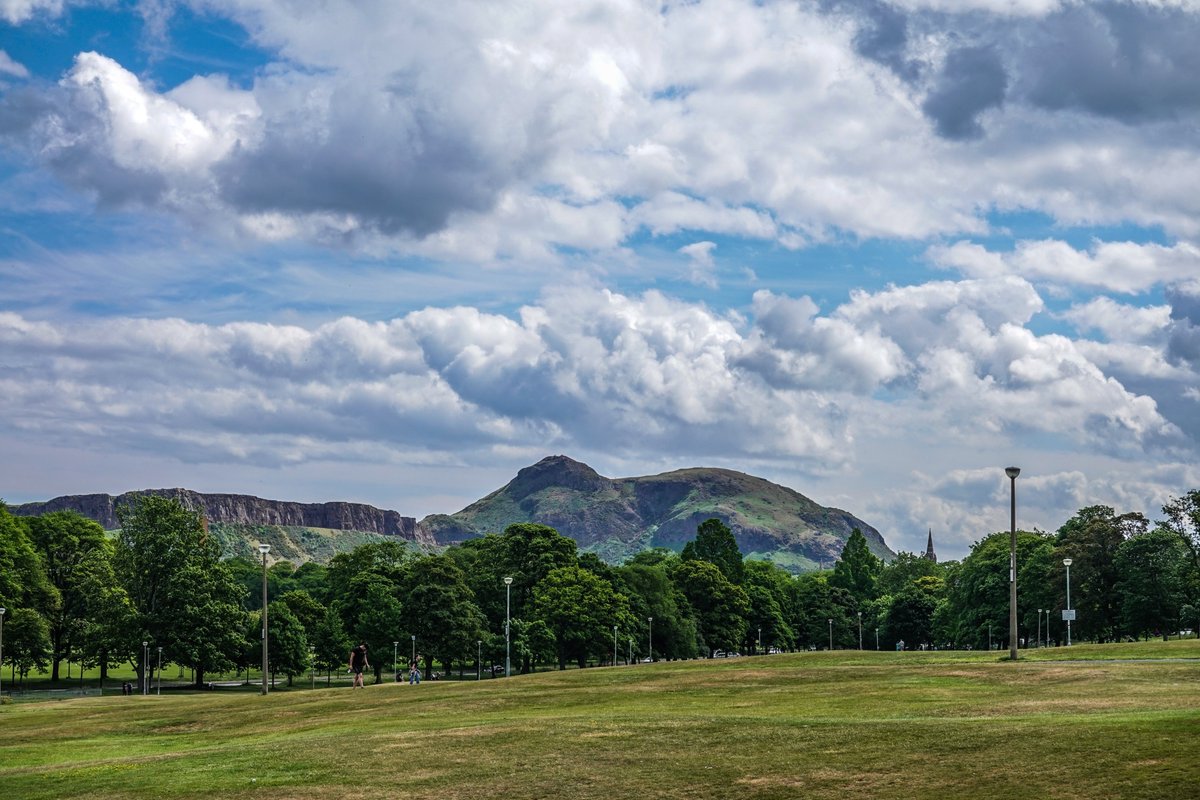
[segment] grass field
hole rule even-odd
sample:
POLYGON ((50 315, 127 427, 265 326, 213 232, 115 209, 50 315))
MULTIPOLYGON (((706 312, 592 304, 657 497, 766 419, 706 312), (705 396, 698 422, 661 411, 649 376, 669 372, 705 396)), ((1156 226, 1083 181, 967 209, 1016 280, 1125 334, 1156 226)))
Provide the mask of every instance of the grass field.
POLYGON ((5 798, 396 798, 796 797, 829 798, 1195 798, 1200 787, 1200 643, 1189 640, 1029 651, 1014 665, 991 653, 832 652, 542 673, 496 681, 406 684, 255 695, 241 692, 135 697, 84 698, 56 703, 0 706, 0 794, 5 798))

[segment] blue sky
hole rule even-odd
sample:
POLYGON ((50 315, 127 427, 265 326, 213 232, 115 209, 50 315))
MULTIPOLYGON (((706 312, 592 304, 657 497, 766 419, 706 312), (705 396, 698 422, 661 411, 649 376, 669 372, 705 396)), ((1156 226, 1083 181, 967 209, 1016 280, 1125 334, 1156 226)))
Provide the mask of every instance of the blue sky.
POLYGON ((566 453, 615 478, 707 464, 759 474, 868 519, 895 549, 920 550, 931 527, 941 554, 958 558, 982 535, 1007 526, 1005 465, 1022 465, 1022 524, 1052 530, 1082 506, 1098 503, 1154 515, 1166 500, 1200 486, 1200 210, 1198 145, 1200 4, 1186 0, 816 0, 812 2, 330 3, 299 8, 274 0, 104 2, 0 0, 0 446, 0 496, 13 503, 65 494, 173 486, 311 501, 354 499, 415 516, 458 510, 548 453, 566 453))

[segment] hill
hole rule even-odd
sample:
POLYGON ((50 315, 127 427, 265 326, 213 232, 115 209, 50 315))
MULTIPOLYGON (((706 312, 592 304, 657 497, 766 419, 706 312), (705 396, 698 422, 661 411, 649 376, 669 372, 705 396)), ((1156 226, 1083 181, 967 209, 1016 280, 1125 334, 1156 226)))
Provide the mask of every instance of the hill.
POLYGON ((531 522, 549 525, 577 541, 582 549, 616 562, 646 548, 660 546, 678 551, 694 537, 698 524, 715 516, 730 526, 745 556, 768 559, 794 570, 812 569, 837 559, 852 529, 860 528, 874 554, 888 559, 894 555, 876 529, 844 510, 825 507, 791 489, 740 472, 711 468, 683 469, 652 476, 616 479, 603 477, 587 465, 558 454, 523 469, 507 485, 454 514, 428 516, 417 525, 440 544, 450 544, 490 532, 499 532, 512 523, 531 522))

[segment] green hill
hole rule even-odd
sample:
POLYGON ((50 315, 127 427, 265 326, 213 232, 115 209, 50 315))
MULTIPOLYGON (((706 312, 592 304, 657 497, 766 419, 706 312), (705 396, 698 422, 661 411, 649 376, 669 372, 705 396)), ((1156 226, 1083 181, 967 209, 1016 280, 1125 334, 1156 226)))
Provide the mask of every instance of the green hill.
POLYGON ((581 548, 615 562, 655 545, 679 551, 705 519, 717 517, 730 526, 745 556, 769 559, 797 572, 836 560, 853 528, 862 530, 874 554, 887 559, 894 555, 876 529, 844 510, 824 507, 791 489, 737 471, 711 468, 691 468, 645 477, 608 479, 587 465, 564 456, 552 456, 520 471, 510 483, 455 514, 428 516, 417 525, 440 544, 453 543, 489 532, 499 532, 512 523, 533 522, 549 525, 577 541, 581 548))

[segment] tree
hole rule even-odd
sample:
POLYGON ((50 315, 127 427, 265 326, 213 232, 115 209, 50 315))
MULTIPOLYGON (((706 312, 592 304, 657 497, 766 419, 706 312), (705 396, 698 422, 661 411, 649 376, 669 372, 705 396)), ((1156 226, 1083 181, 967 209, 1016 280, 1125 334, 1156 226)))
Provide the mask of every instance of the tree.
POLYGON ((860 529, 854 527, 843 549, 840 559, 836 562, 830 581, 831 586, 841 588, 848 592, 858 604, 864 604, 878 596, 878 579, 883 567, 883 561, 870 552, 865 538, 860 529))
POLYGON ((741 584, 744 576, 743 556, 730 528, 718 518, 711 518, 698 525, 696 538, 685 545, 680 556, 685 561, 697 560, 704 561, 716 565, 730 583, 741 584))
POLYGON ((568 660, 574 660, 582 668, 590 656, 603 657, 608 649, 613 625, 620 625, 623 620, 629 626, 627 599, 613 591, 612 586, 589 571, 576 566, 568 566, 555 569, 536 585, 531 610, 533 619, 542 621, 554 636, 559 669, 565 669, 568 660))
POLYGON ((886 615, 883 630, 885 640, 892 644, 903 639, 907 647, 914 648, 919 644, 933 644, 933 620, 938 601, 937 595, 927 583, 924 587, 915 583, 903 590, 893 598, 886 615))
MULTIPOLYGON (((288 686, 292 686, 294 675, 303 673, 308 667, 310 659, 309 645, 303 625, 285 602, 276 601, 268 604, 268 655, 269 667, 273 682, 275 674, 282 672, 287 675, 288 686)), ((261 631, 261 619, 259 625, 261 631)))
POLYGON ((45 670, 50 654, 49 623, 32 608, 19 608, 12 611, 4 626, 4 656, 10 661, 14 675, 19 676, 23 684, 25 676, 32 670, 45 670))
POLYGON ((279 599, 296 617, 307 633, 314 631, 326 614, 327 609, 313 598, 307 590, 292 590, 283 594, 279 599))
POLYGON ((735 650, 744 639, 748 625, 747 620, 751 610, 749 599, 742 587, 730 582, 717 566, 705 560, 683 560, 675 568, 670 576, 690 606, 697 623, 697 645, 711 657, 716 649, 735 650))
POLYGON ((616 570, 627 589, 631 618, 627 625, 618 621, 620 638, 624 642, 631 636, 639 643, 638 652, 647 644, 644 632, 647 618, 654 618, 654 648, 665 658, 695 658, 697 651, 696 623, 689 604, 672 581, 666 564, 680 564, 679 558, 672 555, 671 559, 655 560, 648 563, 636 558, 616 570))
POLYGON ((1116 558, 1116 567, 1119 574, 1118 586, 1121 596, 1121 611, 1124 630, 1137 636, 1155 632, 1167 639, 1168 634, 1178 623, 1185 598, 1185 573, 1190 560, 1190 553, 1185 543, 1173 532, 1160 528, 1128 539, 1119 546, 1116 558))
POLYGON ((82 590, 83 564, 88 555, 105 544, 105 532, 99 524, 73 511, 60 511, 30 518, 27 523, 32 544, 42 557, 49 583, 57 590, 58 601, 41 610, 48 622, 51 645, 50 667, 52 681, 58 681, 61 662, 71 656, 74 643, 72 633, 80 632, 86 615, 87 599, 82 590))
MULTIPOLYGON (((230 668, 242 647, 242 630, 245 617, 240 604, 242 591, 220 559, 220 543, 206 531, 198 513, 185 507, 176 499, 144 494, 116 511, 122 525, 113 559, 114 574, 118 584, 125 590, 132 608, 136 637, 163 647, 165 660, 193 667, 197 686, 203 686, 205 672, 230 668)), ((127 650, 122 654, 143 678, 138 650, 127 650)))
MULTIPOLYGON (((1117 564, 1117 552, 1126 539, 1144 533, 1148 527, 1148 520, 1139 513, 1116 514, 1112 508, 1105 506, 1091 506, 1081 510, 1060 528, 1058 534, 1058 556, 1071 556, 1072 607, 1079 611, 1074 630, 1079 638, 1093 638, 1100 642, 1120 637, 1122 608, 1118 587, 1121 577, 1117 564)), ((1065 569, 1060 566, 1057 573, 1063 577, 1057 582, 1061 587, 1061 607, 1065 609, 1065 569)))
MULTIPOLYGON (((989 535, 972 546, 971 552, 956 570, 953 581, 948 582, 948 593, 951 637, 956 646, 970 646, 979 649, 987 649, 990 628, 994 645, 1007 643, 1009 628, 1009 576, 1011 540, 1009 532, 998 532, 989 535)), ((1054 544, 1046 537, 1035 532, 1017 531, 1017 572, 1019 608, 1037 608, 1036 600, 1021 600, 1036 596, 1045 577, 1023 567, 1034 561, 1040 551, 1050 551, 1054 544)))
POLYGON ((485 627, 485 622, 462 573, 453 560, 443 555, 431 555, 417 560, 412 565, 408 574, 403 611, 405 630, 416 635, 425 659, 425 667, 427 675, 432 669, 435 659, 441 661, 448 672, 453 659, 463 660, 475 654, 475 642, 480 639, 485 627))
POLYGON ((308 637, 313 651, 315 665, 318 669, 326 671, 328 683, 331 671, 340 668, 348 663, 349 650, 353 645, 343 626, 341 618, 334 609, 326 609, 325 613, 308 637))
POLYGON ((944 577, 944 566, 925 558, 924 556, 902 551, 890 562, 883 565, 878 577, 877 590, 880 594, 895 595, 907 588, 916 580, 923 577, 944 577))
POLYGON ((103 547, 90 551, 79 565, 79 591, 86 600, 82 630, 77 638, 83 660, 99 666, 101 682, 107 679, 108 668, 118 654, 133 652, 140 648, 139 631, 135 610, 127 592, 117 581, 112 563, 115 548, 111 542, 106 541, 103 547))
POLYGON ((795 645, 795 634, 787 620, 791 596, 790 587, 793 580, 789 574, 770 562, 753 560, 745 562, 745 580, 743 586, 747 593, 751 608, 746 632, 748 649, 758 648, 760 631, 763 648, 775 647, 791 650, 795 645))
POLYGON ((399 598, 399 587, 384 576, 368 571, 356 577, 350 582, 349 593, 338 603, 354 640, 368 644, 369 660, 374 671, 376 683, 381 681, 382 671, 393 648, 393 642, 398 640, 405 623, 402 607, 399 598))
POLYGON ((4 503, 0 500, 0 604, 9 609, 26 608, 51 608, 59 601, 58 594, 47 577, 44 564, 29 537, 25 519, 12 516, 4 503))

